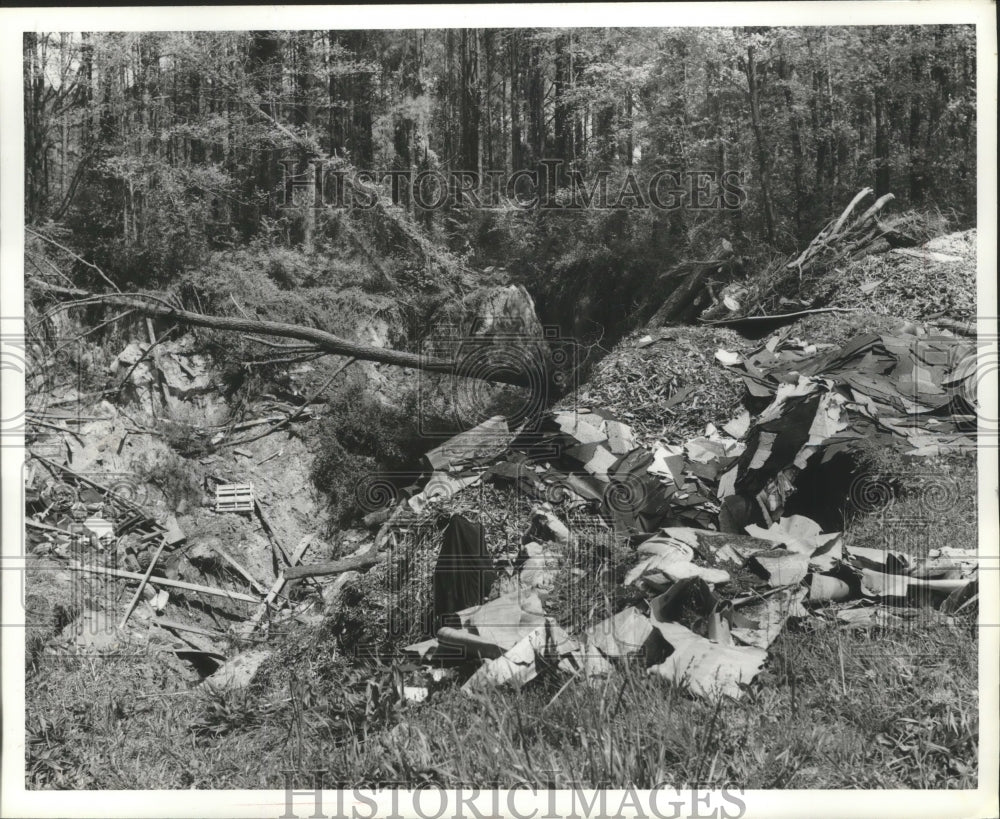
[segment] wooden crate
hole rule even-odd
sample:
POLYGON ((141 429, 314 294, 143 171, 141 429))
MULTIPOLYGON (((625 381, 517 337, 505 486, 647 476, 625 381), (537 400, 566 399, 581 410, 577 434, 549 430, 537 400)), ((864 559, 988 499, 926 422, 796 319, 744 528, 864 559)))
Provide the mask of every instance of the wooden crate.
POLYGON ((220 484, 216 486, 215 495, 215 512, 252 512, 254 500, 253 495, 253 484, 252 482, 237 484, 220 484))

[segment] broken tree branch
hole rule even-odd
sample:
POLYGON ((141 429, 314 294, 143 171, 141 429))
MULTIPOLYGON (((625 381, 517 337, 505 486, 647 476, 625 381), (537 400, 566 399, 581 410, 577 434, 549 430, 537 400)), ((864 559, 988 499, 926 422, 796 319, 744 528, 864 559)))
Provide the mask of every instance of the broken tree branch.
POLYGON ((973 337, 977 335, 977 326, 975 321, 963 321, 947 318, 930 319, 930 323, 943 328, 951 330, 960 334, 973 337))
POLYGON ((267 537, 271 544, 275 552, 275 569, 279 569, 278 555, 288 567, 294 564, 278 539, 275 530, 263 509, 258 499, 254 496, 253 501, 254 510, 260 521, 267 537))
POLYGON ((116 291, 121 292, 120 288, 95 264, 89 262, 71 250, 47 236, 28 227, 25 227, 25 231, 50 244, 61 250, 86 266, 94 270, 102 280, 116 291))
POLYGON ((81 532, 75 532, 59 527, 39 522, 29 518, 24 521, 27 527, 49 532, 61 534, 72 538, 81 536, 81 532))
POLYGON ((287 426, 307 412, 310 404, 330 386, 338 375, 358 359, 352 356, 338 368, 334 372, 324 383, 307 398, 300 408, 269 429, 252 437, 225 444, 222 446, 234 446, 255 441, 267 436, 287 426))
POLYGON ((247 336, 248 340, 273 348, 279 349, 285 352, 291 352, 295 351, 304 352, 314 352, 319 349, 313 345, 305 345, 283 344, 252 336, 247 336))
POLYGON ((379 561, 377 551, 374 547, 356 557, 323 563, 291 567, 285 570, 284 574, 287 580, 307 578, 332 575, 354 570, 368 569, 379 561))
MULTIPOLYGON (((287 420, 288 415, 276 415, 255 419, 237 424, 232 427, 232 431, 237 432, 241 431, 265 424, 272 424, 287 420)), ((311 415, 311 410, 306 409, 302 414, 305 415, 311 415)), ((211 429, 220 429, 225 427, 221 426, 212 427, 211 429)), ((242 441, 235 441, 231 445, 238 445, 242 441)))
POLYGON ((105 327, 132 314, 133 310, 126 310, 119 313, 112 318, 68 340, 54 350, 49 356, 51 358, 71 344, 75 343, 105 327))
POLYGON ((362 345, 316 328, 280 322, 200 314, 179 308, 144 294, 92 294, 46 284, 46 289, 53 293, 76 296, 80 299, 69 306, 88 304, 110 304, 132 309, 145 316, 166 318, 181 324, 219 330, 291 338, 311 343, 326 353, 352 357, 362 360, 421 370, 444 375, 455 375, 531 388, 536 380, 530 372, 513 372, 502 367, 483 367, 480 357, 473 355, 464 360, 446 360, 409 352, 362 345))
POLYGON ((398 506, 381 526, 372 543, 365 550, 360 550, 351 556, 335 561, 292 568, 284 571, 288 580, 310 577, 323 576, 370 568, 378 562, 383 547, 390 538, 394 538, 393 527, 396 520, 408 507, 404 502, 398 506))
POLYGON ((858 192, 842 213, 833 228, 831 235, 836 236, 852 211, 853 211, 860 201, 873 193, 872 189, 867 187, 858 192))
POLYGON ((266 595, 268 590, 254 578, 252 574, 218 545, 213 545, 213 550, 228 563, 245 579, 250 583, 252 587, 262 595, 266 595))
POLYGON ((886 193, 875 202, 858 220, 858 224, 862 225, 866 223, 868 219, 877 213, 890 201, 896 199, 892 193, 886 193))
MULTIPOLYGON (((162 629, 169 630, 176 638, 190 646, 197 652, 217 658, 223 662, 227 659, 225 655, 218 651, 210 644, 197 637, 193 637, 184 632, 197 633, 171 621, 160 619, 152 621, 154 625, 162 629)), ((175 652, 188 653, 186 649, 175 649, 175 652)))
POLYGON ((165 405, 166 407, 166 395, 165 388, 162 384, 160 372, 157 362, 157 358, 153 352, 156 347, 163 342, 176 330, 176 326, 170 328, 158 338, 152 335, 151 325, 146 327, 150 333, 150 344, 128 371, 122 379, 117 389, 119 393, 123 390, 135 371, 147 356, 153 355, 154 359, 154 364, 157 364, 157 379, 163 391, 165 405))
POLYGON ((47 422, 40 419, 31 414, 27 414, 26 418, 28 425, 35 425, 65 433, 72 435, 83 445, 83 440, 77 432, 66 427, 47 422))
POLYGON ((197 626, 178 622, 161 617, 157 617, 153 622, 157 625, 163 627, 173 630, 184 631, 216 639, 224 639, 227 635, 222 632, 207 629, 197 626))
MULTIPOLYGON (((171 408, 169 392, 163 372, 158 347, 173 331, 176 327, 171 327, 161 337, 157 338, 155 332, 152 319, 147 316, 145 320, 150 346, 146 352, 152 356, 155 368, 154 378, 160 391, 164 408, 169 412, 171 408)), ((124 387, 125 380, 122 384, 124 387)))
POLYGON ((816 308, 781 314, 754 316, 747 316, 711 321, 702 320, 704 324, 715 326, 726 326, 740 324, 745 322, 764 321, 781 321, 800 317, 811 314, 830 312, 855 312, 860 308, 844 307, 827 307, 823 308, 816 308))
MULTIPOLYGON (((267 595, 252 618, 241 626, 240 632, 243 637, 253 633, 267 614, 270 607, 281 594, 287 581, 283 570, 277 577, 267 595)), ((293 566, 300 561, 306 550, 312 541, 312 535, 306 535, 300 542, 296 549, 291 561, 293 566)))

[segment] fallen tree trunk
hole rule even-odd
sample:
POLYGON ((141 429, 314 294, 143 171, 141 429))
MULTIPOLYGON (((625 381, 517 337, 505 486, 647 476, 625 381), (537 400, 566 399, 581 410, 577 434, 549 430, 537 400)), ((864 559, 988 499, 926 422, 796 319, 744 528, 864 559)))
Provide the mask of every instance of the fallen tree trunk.
MULTIPOLYGON (((298 325, 271 321, 200 314, 136 295, 122 294, 93 294, 78 290, 46 284, 45 289, 53 293, 79 299, 81 304, 105 304, 128 307, 145 316, 162 318, 186 325, 226 331, 295 339, 309 342, 322 352, 446 375, 454 375, 524 387, 539 386, 529 372, 512 372, 506 363, 495 368, 484 366, 481 356, 473 354, 466 359, 446 360, 403 351, 361 345, 319 329, 298 325)), ((476 345, 469 345, 474 354, 476 345)))
POLYGON ((731 281, 741 268, 742 262, 735 254, 732 245, 726 240, 722 240, 712 249, 708 259, 686 261, 679 264, 661 278, 654 290, 658 294, 663 284, 674 283, 670 293, 647 323, 647 327, 654 329, 670 323, 686 323, 703 311, 702 297, 709 294, 709 288, 715 276, 724 281, 731 281))
MULTIPOLYGON (((711 324, 736 324, 751 319, 769 321, 778 319, 783 297, 794 294, 802 295, 803 280, 810 279, 814 281, 822 278, 844 260, 855 258, 870 251, 872 244, 884 238, 888 230, 875 218, 885 205, 894 199, 893 194, 888 193, 877 199, 863 214, 852 221, 851 217, 860 202, 873 193, 871 187, 859 191, 838 217, 830 220, 801 253, 794 257, 772 265, 755 277, 755 281, 740 298, 743 305, 738 315, 722 301, 701 312, 699 319, 711 324)), ((815 293, 807 304, 812 307, 823 302, 815 293)))
POLYGON ((356 557, 323 563, 290 567, 284 570, 284 575, 287 580, 325 576, 342 573, 347 571, 367 569, 376 564, 380 560, 376 550, 369 550, 368 552, 356 557))
POLYGON ((681 323, 687 319, 690 313, 696 312, 696 307, 692 306, 697 296, 701 293, 706 278, 711 268, 707 267, 699 267, 682 278, 666 300, 646 325, 650 328, 657 328, 672 321, 681 323))

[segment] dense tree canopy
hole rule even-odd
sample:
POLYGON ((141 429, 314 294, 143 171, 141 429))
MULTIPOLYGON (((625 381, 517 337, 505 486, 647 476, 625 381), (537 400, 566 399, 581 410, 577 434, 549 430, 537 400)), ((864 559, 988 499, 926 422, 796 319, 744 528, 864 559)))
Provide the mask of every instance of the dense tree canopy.
MULTIPOLYGON (((211 246, 230 246, 271 231, 280 241, 312 245, 317 215, 291 217, 280 208, 283 173, 304 173, 309 159, 332 156, 345 169, 514 171, 536 167, 543 160, 562 160, 564 173, 549 186, 565 184, 575 171, 585 190, 604 172, 740 173, 747 194, 742 207, 707 214, 688 206, 656 215, 653 228, 683 245, 710 222, 718 233, 788 248, 811 236, 822 221, 863 185, 894 193, 903 206, 937 205, 969 223, 975 216, 975 34, 969 26, 888 26, 821 28, 550 29, 195 32, 27 34, 24 39, 26 217, 30 225, 57 221, 76 232, 78 249, 95 254, 121 275, 170 275, 211 246)), ((407 194, 396 198, 400 216, 433 232, 468 228, 467 216, 420 212, 407 194)), ((390 181, 381 188, 392 212, 390 181)))

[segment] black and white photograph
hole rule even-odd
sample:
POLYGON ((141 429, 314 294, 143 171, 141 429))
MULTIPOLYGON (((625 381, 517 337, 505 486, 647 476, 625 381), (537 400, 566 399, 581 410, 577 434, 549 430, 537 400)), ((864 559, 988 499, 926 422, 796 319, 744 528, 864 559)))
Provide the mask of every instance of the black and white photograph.
POLYGON ((996 11, 994 3, 811 3, 518 6, 23 8, 2 11, 2 166, 3 814, 11 816, 516 817, 997 816, 997 594, 996 11))

